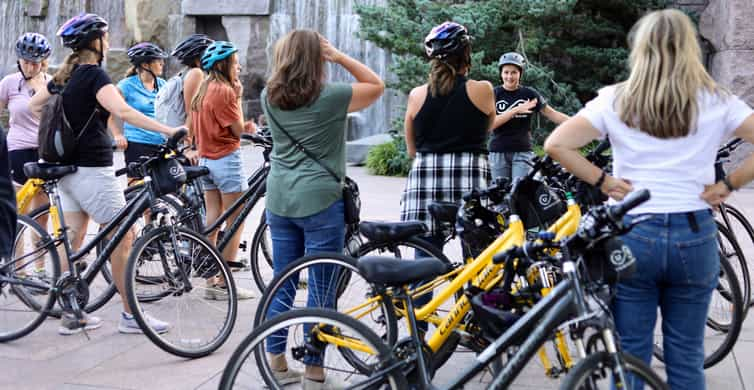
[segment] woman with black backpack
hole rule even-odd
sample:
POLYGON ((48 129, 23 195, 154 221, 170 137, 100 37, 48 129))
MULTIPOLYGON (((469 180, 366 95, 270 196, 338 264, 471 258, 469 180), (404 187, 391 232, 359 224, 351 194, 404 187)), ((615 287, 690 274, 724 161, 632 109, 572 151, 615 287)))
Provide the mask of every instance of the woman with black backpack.
MULTIPOLYGON (((124 188, 114 175, 112 140, 106 125, 110 114, 141 128, 171 135, 180 129, 166 126, 142 114, 127 104, 101 66, 102 62, 109 47, 107 22, 96 14, 82 14, 68 20, 58 31, 64 46, 73 49, 48 85, 36 93, 29 104, 32 112, 39 118, 43 107, 53 94, 60 93, 63 101, 63 111, 72 128, 79 138, 70 164, 77 166, 77 171, 59 180, 59 187, 65 220, 70 230, 73 250, 80 248, 86 233, 89 219, 101 225, 110 222, 125 205, 124 188)), ((111 260, 114 281, 120 294, 124 294, 124 273, 129 251, 132 245, 133 235, 127 234, 114 251, 111 260)), ((59 334, 68 335, 101 327, 102 320, 94 316, 86 316, 83 328, 76 318, 66 313, 62 318, 59 334)), ((123 296, 123 310, 118 328, 121 333, 142 333, 132 314, 127 302, 123 296)), ((159 332, 167 332, 169 324, 147 316, 150 326, 159 332)))

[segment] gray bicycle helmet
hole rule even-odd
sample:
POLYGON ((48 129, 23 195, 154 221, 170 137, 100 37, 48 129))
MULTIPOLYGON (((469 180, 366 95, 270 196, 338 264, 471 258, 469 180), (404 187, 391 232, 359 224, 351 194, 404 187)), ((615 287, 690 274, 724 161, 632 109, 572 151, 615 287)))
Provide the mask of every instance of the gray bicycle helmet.
POLYGON ((502 55, 499 59, 498 66, 499 70, 501 70, 503 66, 508 64, 518 66, 522 74, 524 70, 526 62, 525 58, 520 54, 516 52, 509 52, 502 55))

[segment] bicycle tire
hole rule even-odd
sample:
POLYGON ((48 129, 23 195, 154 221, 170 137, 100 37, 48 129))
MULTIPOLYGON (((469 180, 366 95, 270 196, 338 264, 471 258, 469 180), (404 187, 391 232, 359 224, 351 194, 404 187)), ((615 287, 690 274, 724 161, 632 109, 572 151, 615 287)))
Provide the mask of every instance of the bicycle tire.
POLYGON ((126 296, 133 315, 145 335, 156 345, 165 351, 174 355, 189 358, 196 358, 208 355, 221 347, 231 334, 237 315, 237 301, 235 283, 230 270, 215 247, 200 234, 182 227, 163 226, 151 230, 137 240, 130 255, 126 269, 126 296), (154 304, 141 302, 136 291, 137 266, 144 265, 140 261, 141 253, 154 242, 159 242, 160 253, 157 268, 164 276, 161 283, 157 288, 169 289, 170 293, 154 304), (213 327, 214 334, 205 339, 194 332, 205 328, 190 325, 183 327, 191 316, 181 313, 175 315, 181 321, 173 321, 170 330, 166 333, 161 334, 149 325, 145 307, 157 310, 167 307, 163 315, 154 317, 163 319, 170 313, 176 312, 180 309, 191 310, 209 309, 199 315, 194 314, 192 318, 208 319, 216 315, 221 316, 222 325, 213 327), (216 308, 207 301, 207 294, 215 288, 206 286, 207 280, 221 274, 227 286, 225 300, 217 300, 220 304, 216 308), (181 301, 172 309, 170 299, 190 299, 194 296, 201 305, 181 301), (185 273, 193 280, 188 285, 185 280, 176 280, 175 276, 185 273), (203 262, 199 263, 194 261, 198 249, 201 253, 203 262), (176 341, 171 338, 172 334, 177 334, 176 341), (178 325, 182 326, 181 330, 176 330, 178 325), (165 270, 166 265, 170 268, 165 270))
MULTIPOLYGON (((351 333, 358 335, 358 339, 376 351, 376 359, 385 366, 394 361, 389 347, 385 345, 379 337, 362 323, 344 314, 324 309, 301 309, 281 314, 255 327, 253 331, 243 340, 232 354, 223 371, 219 387, 221 390, 244 388, 239 382, 239 377, 246 361, 254 354, 254 362, 250 364, 260 371, 262 377, 268 388, 276 390, 285 388, 285 383, 278 383, 265 357, 266 353, 263 349, 264 343, 273 333, 280 332, 298 324, 302 325, 314 323, 326 326, 330 329, 349 332, 349 338, 351 333)), ((385 384, 388 389, 409 389, 408 383, 400 370, 394 370, 398 372, 386 372, 385 377, 385 384)), ((259 388, 258 376, 254 375, 249 388, 259 388)))
MULTIPOLYGON (((582 360, 570 371, 561 384, 560 390, 592 390, 596 388, 591 381, 595 375, 605 375, 605 368, 614 368, 616 359, 607 352, 603 351, 588 356, 582 360)), ((645 362, 638 358, 626 353, 619 353, 620 359, 626 372, 638 377, 643 381, 645 385, 652 389, 669 389, 669 387, 645 362)), ((634 389, 634 383, 629 384, 623 384, 626 389, 634 389)))
MULTIPOLYGON (((726 258, 721 255, 720 258, 721 278, 726 278, 728 285, 727 290, 720 282, 716 290, 723 296, 728 295, 731 303, 733 309, 731 312, 732 317, 730 325, 723 325, 710 320, 709 315, 707 321, 706 326, 714 330, 719 331, 725 334, 723 341, 717 348, 710 352, 705 349, 704 369, 712 367, 724 359, 730 352, 734 346, 741 332, 743 321, 743 301, 741 295, 741 291, 736 277, 726 277, 726 275, 734 275, 734 270, 726 258), (724 293, 719 290, 726 290, 724 293)), ((659 361, 664 362, 663 349, 656 340, 653 350, 653 354, 659 361)))
MULTIPOLYGON (((743 212, 731 205, 726 203, 725 208, 726 212, 742 226, 748 237, 749 242, 754 246, 754 228, 746 217, 743 212)), ((754 291, 750 291, 751 295, 748 301, 749 307, 754 306, 754 291)), ((734 233, 738 241, 739 246, 744 254, 746 256, 738 236, 732 227, 728 229, 734 233)), ((747 259, 746 264, 749 276, 749 279, 751 279, 752 268, 747 259)), ((751 259, 750 255, 749 259, 751 259)))
MULTIPOLYGON (((30 309, 29 313, 37 313, 31 319, 20 327, 7 331, 4 326, 0 326, 0 342, 6 342, 20 338, 34 331, 46 318, 56 302, 57 294, 54 286, 60 275, 60 261, 56 246, 51 236, 37 223, 32 218, 19 214, 17 221, 17 231, 11 256, 0 265, 0 272, 12 280, 17 279, 15 270, 27 263, 17 264, 25 261, 26 252, 18 254, 19 241, 25 231, 33 231, 45 245, 36 244, 33 253, 43 248, 49 256, 49 264, 52 269, 45 272, 51 272, 51 279, 43 302, 39 302, 32 296, 32 292, 28 292, 17 284, 9 285, 8 282, 0 283, 0 297, 4 301, 12 296, 17 297, 22 305, 18 304, 11 305, 7 303, 0 304, 0 312, 7 308, 14 313, 22 313, 25 306, 30 309), (13 276, 7 274, 7 269, 13 268, 13 276)), ((8 318, 4 314, 1 318, 8 318)), ((18 282, 22 281, 18 277, 18 282)))
MULTIPOLYGON (((339 309, 339 301, 354 279, 354 274, 359 275, 356 259, 337 253, 320 253, 312 255, 305 256, 291 263, 275 276, 260 299, 254 319, 254 328, 260 325, 269 318, 267 314, 277 294, 288 285, 293 284, 297 290, 301 289, 301 279, 295 280, 303 269, 310 271, 316 267, 335 267, 326 269, 326 273, 330 275, 330 283, 325 284, 333 287, 325 292, 326 296, 333 293, 336 297, 333 303, 335 307, 327 306, 328 297, 317 297, 311 298, 312 289, 307 286, 307 299, 312 299, 320 308, 339 309)), ((369 310, 361 317, 373 320, 376 325, 384 324, 384 329, 377 334, 390 345, 394 345, 397 340, 397 321, 392 301, 379 299, 374 306, 369 306, 369 310), (377 316, 372 315, 377 310, 377 316)), ((358 302, 363 297, 370 297, 375 293, 368 282, 361 277, 367 287, 354 288, 358 302)), ((346 359, 351 359, 352 367, 360 364, 348 350, 343 350, 346 359)), ((291 306, 285 308, 286 311, 302 309, 295 305, 295 296, 293 296, 291 306)))
POLYGON ((745 256, 738 242, 738 239, 732 231, 719 222, 717 222, 718 226, 718 243, 724 255, 728 260, 733 269, 741 289, 743 304, 744 302, 744 320, 747 315, 751 297, 751 285, 750 276, 745 256))
POLYGON ((253 278, 257 288, 260 291, 265 291, 267 284, 264 279, 261 263, 262 263, 267 265, 269 269, 273 269, 272 258, 272 249, 267 241, 267 231, 269 227, 266 222, 266 216, 264 211, 261 216, 259 224, 253 235, 249 256, 249 260, 253 278))

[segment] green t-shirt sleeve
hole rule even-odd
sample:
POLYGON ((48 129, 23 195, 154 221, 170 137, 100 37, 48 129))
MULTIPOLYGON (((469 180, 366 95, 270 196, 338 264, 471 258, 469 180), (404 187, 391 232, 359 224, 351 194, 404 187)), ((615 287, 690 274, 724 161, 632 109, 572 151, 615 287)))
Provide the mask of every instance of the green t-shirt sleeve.
POLYGON ((331 114, 338 119, 343 119, 347 114, 347 110, 352 97, 352 88, 350 84, 346 83, 332 83, 327 85, 326 89, 327 93, 331 100, 331 104, 328 105, 332 110, 331 114))

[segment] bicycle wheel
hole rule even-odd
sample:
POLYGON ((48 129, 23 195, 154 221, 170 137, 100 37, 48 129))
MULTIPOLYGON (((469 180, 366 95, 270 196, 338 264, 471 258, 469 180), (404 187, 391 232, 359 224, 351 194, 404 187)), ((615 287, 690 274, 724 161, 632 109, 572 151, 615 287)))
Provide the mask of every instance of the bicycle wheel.
MULTIPOLYGON (((614 377, 616 366, 616 359, 607 352, 603 351, 589 355, 575 366, 567 375, 561 385, 561 390, 570 390, 574 389, 581 390, 610 389, 616 388, 614 377)), ((626 376, 626 383, 620 388, 635 389, 643 383, 643 388, 656 389, 669 389, 668 385, 642 360, 627 353, 619 353, 619 360, 626 376)))
POLYGON ((36 329, 44 320, 55 303, 56 299, 56 292, 54 286, 60 275, 60 260, 54 243, 48 232, 31 218, 19 214, 17 224, 17 231, 11 256, 0 263, 0 342, 10 341, 24 336, 36 329), (39 273, 36 266, 40 261, 45 265, 39 273))
POLYGON ((751 285, 749 272, 745 256, 738 242, 738 238, 726 227, 722 223, 718 222, 718 244, 721 252, 729 262, 732 267, 741 289, 743 304, 744 302, 744 319, 747 314, 751 296, 751 285))
POLYGON ((252 239, 250 253, 250 265, 254 281, 259 291, 264 291, 269 283, 272 279, 274 274, 272 259, 272 244, 269 226, 266 222, 266 216, 263 211, 258 225, 255 231, 252 239))
MULTIPOLYGON (((280 314, 255 328, 253 332, 244 339, 232 355, 223 372, 219 389, 259 389, 262 381, 271 389, 282 389, 288 384, 294 383, 296 379, 289 376, 287 381, 273 371, 270 362, 272 355, 266 352, 271 348, 282 349, 287 363, 289 373, 304 372, 305 361, 311 364, 317 360, 321 360, 321 365, 326 371, 328 379, 335 379, 360 389, 368 387, 359 385, 370 379, 371 374, 395 361, 391 358, 390 349, 371 331, 362 323, 344 314, 328 310, 318 309, 303 309, 280 314), (338 341, 355 343, 371 351, 355 351, 359 356, 360 360, 368 363, 369 372, 365 373, 351 367, 349 361, 342 361, 340 353, 334 353, 333 349, 344 349, 334 344, 338 341), (325 342, 325 337, 333 342, 325 342), (288 344, 280 348, 281 343, 288 344)), ((375 383, 368 388, 409 389, 408 384, 400 369, 373 377, 375 383)))
MULTIPOLYGON (((745 258, 747 253, 754 253, 754 229, 743 212, 731 205, 726 203, 725 208, 729 223, 728 229, 735 237, 737 242, 745 258)), ((746 266, 748 271, 749 279, 751 279, 752 265, 748 262, 753 258, 750 255, 746 260, 746 266)), ((750 299, 754 296, 754 291, 750 290, 751 295, 748 300, 749 306, 754 306, 754 300, 750 299)))
POLYGON ((215 248, 200 234, 181 227, 163 226, 149 231, 137 240, 130 255, 126 269, 126 297, 138 324, 151 341, 165 351, 178 356, 193 358, 204 356, 218 349, 228 338, 234 325, 237 314, 237 300, 234 280, 227 266, 215 248), (151 326, 149 317, 170 323, 169 331, 161 334, 151 326), (138 298, 145 295, 154 296, 162 294, 162 298, 149 303, 143 302, 138 298), (226 290, 213 285, 219 277, 227 286, 226 290))
MULTIPOLYGON (((291 310, 311 307, 333 309, 358 319, 390 345, 394 344, 397 339, 395 311, 391 301, 382 299, 371 284, 362 277, 358 271, 356 259, 341 254, 331 253, 322 253, 303 257, 291 263, 274 278, 260 299, 254 319, 254 327, 258 326, 268 319, 291 310)), ((358 359, 352 355, 347 355, 345 359, 358 359)), ((353 360, 352 365, 359 366, 358 360, 353 360)), ((343 350, 345 354, 350 354, 351 350, 343 350)))
MULTIPOLYGON (((720 272, 719 283, 712 295, 707 317, 704 345, 705 355, 704 368, 710 368, 725 358, 732 349, 740 334, 743 322, 743 301, 738 281, 730 264, 724 256, 720 253, 720 272)), ((659 361, 664 361, 661 335, 655 335, 654 355, 659 361)))

